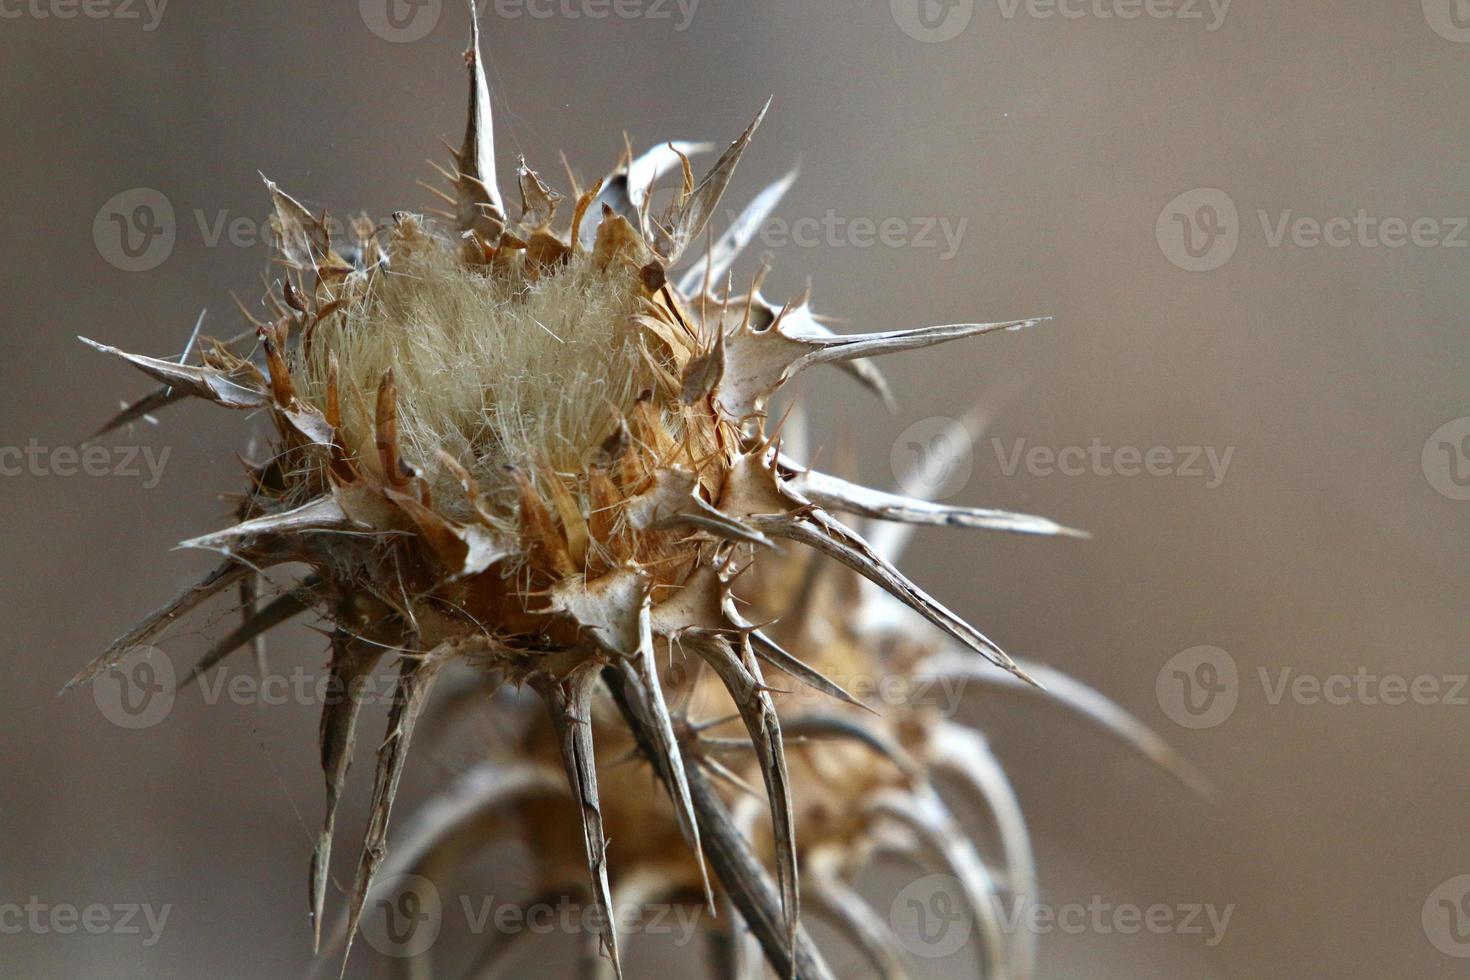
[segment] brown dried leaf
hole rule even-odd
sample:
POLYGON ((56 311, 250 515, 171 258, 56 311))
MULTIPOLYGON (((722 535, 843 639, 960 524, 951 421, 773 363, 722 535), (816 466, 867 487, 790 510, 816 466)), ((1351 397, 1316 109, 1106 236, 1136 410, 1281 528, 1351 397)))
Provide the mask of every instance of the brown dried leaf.
POLYGON ((82 341, 100 351, 120 357, 152 377, 173 387, 176 391, 202 398, 233 409, 252 409, 262 407, 268 398, 264 391, 244 384, 212 368, 179 364, 175 362, 127 353, 117 348, 102 344, 80 336, 82 341))

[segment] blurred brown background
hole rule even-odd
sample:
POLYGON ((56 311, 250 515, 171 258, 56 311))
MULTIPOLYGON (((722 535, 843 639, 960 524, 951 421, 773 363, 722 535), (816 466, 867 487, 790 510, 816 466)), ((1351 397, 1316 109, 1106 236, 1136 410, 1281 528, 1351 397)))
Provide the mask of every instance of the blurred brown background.
MULTIPOLYGON (((1094 683, 1162 732, 1217 782, 1218 800, 1207 804, 1086 730, 1042 711, 965 709, 990 731, 1033 821, 1047 903, 1234 907, 1224 940, 1095 929, 1041 937, 1043 977, 1446 977, 1466 974, 1453 878, 1470 872, 1466 691, 1450 699, 1467 667, 1465 429, 1426 439, 1467 409, 1466 99, 1470 84, 1470 16, 1463 3, 1328 2, 1193 4, 1070 3, 1071 18, 1008 0, 766 3, 633 4, 634 17, 590 18, 585 0, 502 4, 484 13, 504 182, 518 152, 560 186, 559 148, 588 176, 614 160, 625 128, 635 141, 733 138, 768 94, 776 100, 728 199, 736 204, 801 158, 802 176, 779 213, 788 221, 834 214, 840 229, 809 248, 768 235, 775 298, 814 282, 816 306, 864 330, 1050 313, 1049 326, 890 359, 886 367, 903 404, 896 418, 836 373, 806 380, 826 454, 847 442, 866 481, 889 485, 898 437, 916 420, 957 415, 983 396, 1007 395, 955 501, 1038 512, 1093 531, 1090 543, 921 531, 905 567, 1015 653, 1050 662, 1094 683), (1233 454, 1224 478, 1003 470, 1019 439, 1028 447, 1205 447, 1233 454), (1202 644, 1225 649, 1239 669, 1234 714, 1209 729, 1175 725, 1155 686, 1166 660, 1202 644), (1268 690, 1284 667, 1319 680, 1348 675, 1444 678, 1436 704, 1314 703, 1268 690), (1391 229, 1314 246, 1309 232, 1271 244, 1278 222, 1359 215, 1430 225, 1396 248, 1391 229), (1212 212, 1233 256, 1210 272, 1187 272, 1177 212, 1205 243, 1212 212), (1160 218, 1169 202, 1198 188, 1223 190, 1238 213, 1199 211, 1199 194, 1160 218), (894 219, 904 240, 864 247, 860 220, 894 219), (956 247, 922 245, 922 218, 964 227, 956 247)), ((155 355, 178 354, 200 308, 220 336, 237 329, 228 291, 256 295, 265 246, 210 241, 220 217, 256 226, 266 211, 257 169, 312 204, 379 215, 432 203, 415 182, 461 129, 465 11, 453 0, 401 7, 400 32, 371 3, 174 3, 157 16, 141 3, 0 0, 0 174, 4 175, 0 292, 7 352, 0 364, 0 445, 58 447, 81 438, 145 383, 74 339, 78 333, 155 355), (132 188, 157 189, 175 209, 172 251, 151 271, 125 272, 99 209, 132 188)), ((0 916, 0 975, 22 977, 288 977, 309 962, 305 868, 321 805, 313 706, 179 703, 161 725, 129 732, 109 722, 86 690, 56 699, 59 686, 122 629, 213 564, 171 544, 223 523, 251 422, 194 404, 106 443, 170 450, 163 477, 62 475, 60 459, 0 479, 7 670, 0 696, 0 904, 170 906, 161 936, 41 932, 0 916)), ((378 718, 367 718, 341 840, 352 850, 378 718)), ((272 647, 280 669, 320 662, 322 638, 296 626, 272 647)), ((162 645, 181 666, 201 650, 217 609, 175 630, 162 645)), ((409 775, 413 794, 441 778, 427 757, 409 775)), ((634 976, 662 957, 635 937, 634 976)), ((384 963, 364 947, 354 975, 380 975, 384 963)), ((521 973, 561 974, 553 958, 522 961, 521 973)), ((958 974, 969 959, 929 962, 930 975, 958 974)))

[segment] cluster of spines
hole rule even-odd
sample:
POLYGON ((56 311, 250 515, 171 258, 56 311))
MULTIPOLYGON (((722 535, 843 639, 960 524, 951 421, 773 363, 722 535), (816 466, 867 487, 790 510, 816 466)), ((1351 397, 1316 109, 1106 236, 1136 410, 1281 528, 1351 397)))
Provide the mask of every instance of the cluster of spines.
MULTIPOLYGON (((279 258, 289 269, 269 322, 257 324, 259 362, 216 344, 197 367, 98 347, 128 360, 165 386, 114 418, 112 428, 186 395, 270 415, 282 440, 272 463, 255 469, 239 524, 185 543, 227 552, 222 566, 126 633, 71 683, 93 678, 207 598, 235 585, 241 588, 248 619, 209 650, 192 677, 296 614, 315 608, 333 620, 331 672, 346 691, 363 683, 391 650, 400 655, 396 695, 377 760, 370 817, 343 935, 348 946, 387 852, 388 821, 414 730, 436 677, 451 662, 469 660, 541 695, 580 820, 591 896, 606 909, 612 901, 592 713, 596 693, 611 692, 636 743, 667 788, 678 826, 698 860, 699 888, 713 908, 716 895, 704 859, 774 964, 820 977, 826 970, 801 928, 795 800, 785 745, 790 737, 837 738, 866 747, 899 774, 892 787, 864 801, 864 818, 892 825, 954 870, 979 921, 991 975, 1001 975, 1005 946, 992 915, 999 887, 929 783, 928 772, 949 768, 977 790, 1000 821, 1011 892, 1028 895, 1034 875, 1018 810, 998 766, 969 730, 929 718, 908 745, 901 729, 849 711, 783 719, 764 667, 833 697, 835 705, 864 706, 820 670, 820 656, 798 657, 738 611, 737 590, 756 553, 781 541, 804 545, 835 562, 947 638, 944 654, 911 666, 1021 687, 1036 686, 1039 675, 914 584, 836 512, 885 521, 1051 534, 1076 533, 1039 517, 941 504, 859 486, 791 460, 764 424, 769 396, 808 366, 837 363, 892 400, 870 358, 1039 322, 966 323, 859 335, 836 335, 817 321, 804 298, 777 308, 761 297, 759 275, 745 295, 712 292, 791 183, 792 174, 768 188, 676 283, 667 274, 704 231, 765 109, 697 183, 683 143, 625 159, 613 174, 586 190, 574 187, 575 211, 564 239, 550 228, 561 198, 521 161, 522 217, 512 225, 496 182, 490 103, 476 32, 468 54, 471 108, 449 195, 463 262, 493 274, 514 257, 519 276, 544 276, 582 249, 611 274, 635 276, 644 297, 638 320, 678 370, 634 406, 594 455, 573 493, 555 472, 515 471, 516 513, 489 513, 467 465, 444 453, 435 461, 459 483, 468 520, 448 518, 401 444, 394 375, 382 376, 372 407, 374 457, 364 459, 346 441, 336 361, 329 361, 323 404, 312 404, 293 380, 291 351, 308 346, 313 328, 366 289, 392 254, 364 227, 350 262, 334 248, 325 222, 270 183, 279 258), (718 743, 671 708, 655 664, 659 649, 699 659, 729 693, 764 783, 774 839, 775 893, 755 861, 740 821, 709 788, 708 775, 738 778, 718 760, 718 743), (410 534, 419 564, 390 556, 397 591, 371 576, 341 576, 341 559, 324 560, 322 540, 382 557, 382 531, 410 534), (256 576, 273 565, 306 560, 314 574, 262 607, 256 602, 256 576), (684 173, 673 207, 654 218, 650 180, 673 166, 684 173), (458 617, 445 595, 495 615, 458 617), (322 465, 289 470, 281 461, 305 457, 322 465), (414 604, 427 595, 446 608, 414 604)), ((311 873, 311 906, 319 944, 335 817, 353 752, 359 700, 350 696, 324 707, 320 740, 328 803, 311 873)), ((893 948, 847 888, 843 858, 815 846, 807 863, 820 904, 885 969, 893 969, 893 948)), ((535 766, 488 763, 448 791, 462 816, 552 789, 535 766)), ((1090 689, 1056 677, 1061 699, 1181 772, 1186 771, 1151 735, 1090 689)), ((416 825, 403 852, 416 859, 446 832, 444 808, 429 807, 439 826, 416 825)), ((430 234, 415 217, 399 214, 394 233, 403 241, 430 234)), ((608 915, 600 943, 620 975, 617 931, 608 915)), ((1010 969, 1024 977, 1035 954, 1022 942, 1010 969)))

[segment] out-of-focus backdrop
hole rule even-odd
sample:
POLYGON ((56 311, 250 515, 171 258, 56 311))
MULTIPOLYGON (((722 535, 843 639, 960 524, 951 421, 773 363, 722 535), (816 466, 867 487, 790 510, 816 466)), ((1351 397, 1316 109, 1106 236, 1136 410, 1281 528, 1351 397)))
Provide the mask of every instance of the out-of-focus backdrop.
MULTIPOLYGON (((905 563, 913 576, 1015 653, 1060 666, 1097 686, 1163 733, 1216 783, 1207 802, 1081 727, 1044 711, 967 704, 1012 772, 1037 838, 1045 903, 1059 918, 1040 938, 1044 977, 1461 977, 1470 955, 1470 778, 1466 593, 1470 479, 1467 180, 1470 19, 1462 1, 814 0, 800 4, 662 0, 493 0, 483 14, 504 182, 517 153, 561 185, 560 149, 584 175, 599 175, 631 140, 732 139, 769 94, 776 98, 728 198, 738 203, 800 161, 801 179, 750 255, 772 258, 767 295, 787 297, 811 280, 816 308, 863 330, 1051 314, 1048 326, 888 359, 897 417, 837 373, 806 378, 817 444, 881 486, 977 402, 990 421, 947 499, 1041 513, 1093 532, 1089 542, 921 531, 905 563)), ((0 690, 0 976, 30 977, 295 977, 310 963, 304 873, 322 801, 311 698, 181 697, 158 723, 128 730, 85 689, 57 699, 61 684, 123 628, 211 566, 211 556, 169 546, 224 522, 253 424, 240 415, 188 404, 114 437, 82 468, 64 451, 146 383, 75 340, 78 333, 153 355, 179 354, 201 309, 212 334, 238 330, 230 290, 253 300, 266 259, 262 173, 334 215, 432 207, 430 165, 461 132, 467 11, 451 0, 231 4, 121 0, 0 0, 0 271, 4 677, 0 690)), ((279 672, 320 665, 322 636, 295 626, 271 647, 279 672)), ((161 643, 182 670, 229 611, 214 606, 161 643)), ((368 717, 340 839, 353 849, 379 714, 368 717)), ((634 936, 633 974, 695 955, 634 936)), ((547 941, 515 968, 522 975, 563 975, 570 961, 547 941)), ((961 975, 973 962, 965 952, 917 961, 927 976, 961 975)), ((444 775, 428 757, 408 777, 412 796, 444 775)), ((385 961, 364 946, 353 975, 384 975, 385 961)), ((881 909, 905 882, 875 878, 881 909)))

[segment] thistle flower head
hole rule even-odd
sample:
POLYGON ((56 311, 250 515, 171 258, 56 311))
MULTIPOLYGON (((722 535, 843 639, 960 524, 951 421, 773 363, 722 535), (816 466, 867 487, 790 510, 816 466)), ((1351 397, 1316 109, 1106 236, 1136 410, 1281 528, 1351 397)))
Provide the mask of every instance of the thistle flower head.
MULTIPOLYGON (((450 663, 469 664, 489 683, 533 687, 548 711, 526 730, 521 757, 491 760, 448 791, 457 808, 428 807, 407 835, 397 866, 421 860, 465 823, 497 808, 569 798, 577 822, 531 830, 554 882, 574 840, 595 903, 611 905, 609 824, 628 868, 655 868, 658 889, 732 901, 775 962, 821 975, 823 966, 798 926, 801 885, 881 964, 894 956, 846 882, 867 854, 888 847, 928 850, 957 873, 982 920, 995 893, 1029 889, 1030 855, 1014 799, 980 736, 914 707, 880 718, 832 678, 942 669, 1023 690, 1033 678, 986 636, 915 585, 837 513, 877 520, 1057 534, 1067 530, 1041 518, 940 505, 856 486, 789 458, 767 413, 769 397, 810 366, 836 364, 888 397, 872 358, 1037 322, 970 323, 837 336, 818 323, 804 297, 778 306, 763 298, 759 270, 737 286, 731 266, 791 180, 764 191, 730 229, 706 241, 709 221, 765 110, 695 179, 690 144, 665 144, 620 164, 595 184, 558 193, 521 161, 512 205, 498 186, 488 92, 476 37, 468 52, 469 116, 442 222, 400 212, 384 228, 358 221, 348 241, 333 240, 327 223, 269 181, 277 262, 286 270, 248 344, 214 343, 193 366, 102 348, 127 360, 164 385, 112 423, 187 395, 270 417, 274 452, 252 470, 236 525, 186 542, 225 553, 215 573, 127 633, 76 679, 92 678, 196 604, 271 567, 302 563, 311 573, 212 648, 203 670, 289 616, 312 609, 332 623, 331 671, 349 690, 390 657, 398 660, 397 694, 376 766, 370 819, 342 936, 349 942, 385 856, 390 814, 415 727, 435 680, 450 663), (943 767, 959 770, 999 818, 1010 879, 1001 883, 976 855, 927 779, 943 767), (667 800, 599 785, 599 756, 636 753, 666 784, 667 800), (823 709, 782 695, 798 686, 821 694, 823 709)), ((354 748, 359 702, 350 697, 324 707, 320 736, 328 805, 310 876, 311 904, 320 938, 335 818, 354 748)), ((1063 686, 1069 702, 1172 766, 1178 762, 1092 691, 1063 686)), ((984 929, 987 963, 998 972, 1010 941, 984 929)), ((616 970, 619 937, 610 923, 599 937, 616 970)), ((1030 958, 1022 943, 1010 953, 1021 976, 1030 958)))

